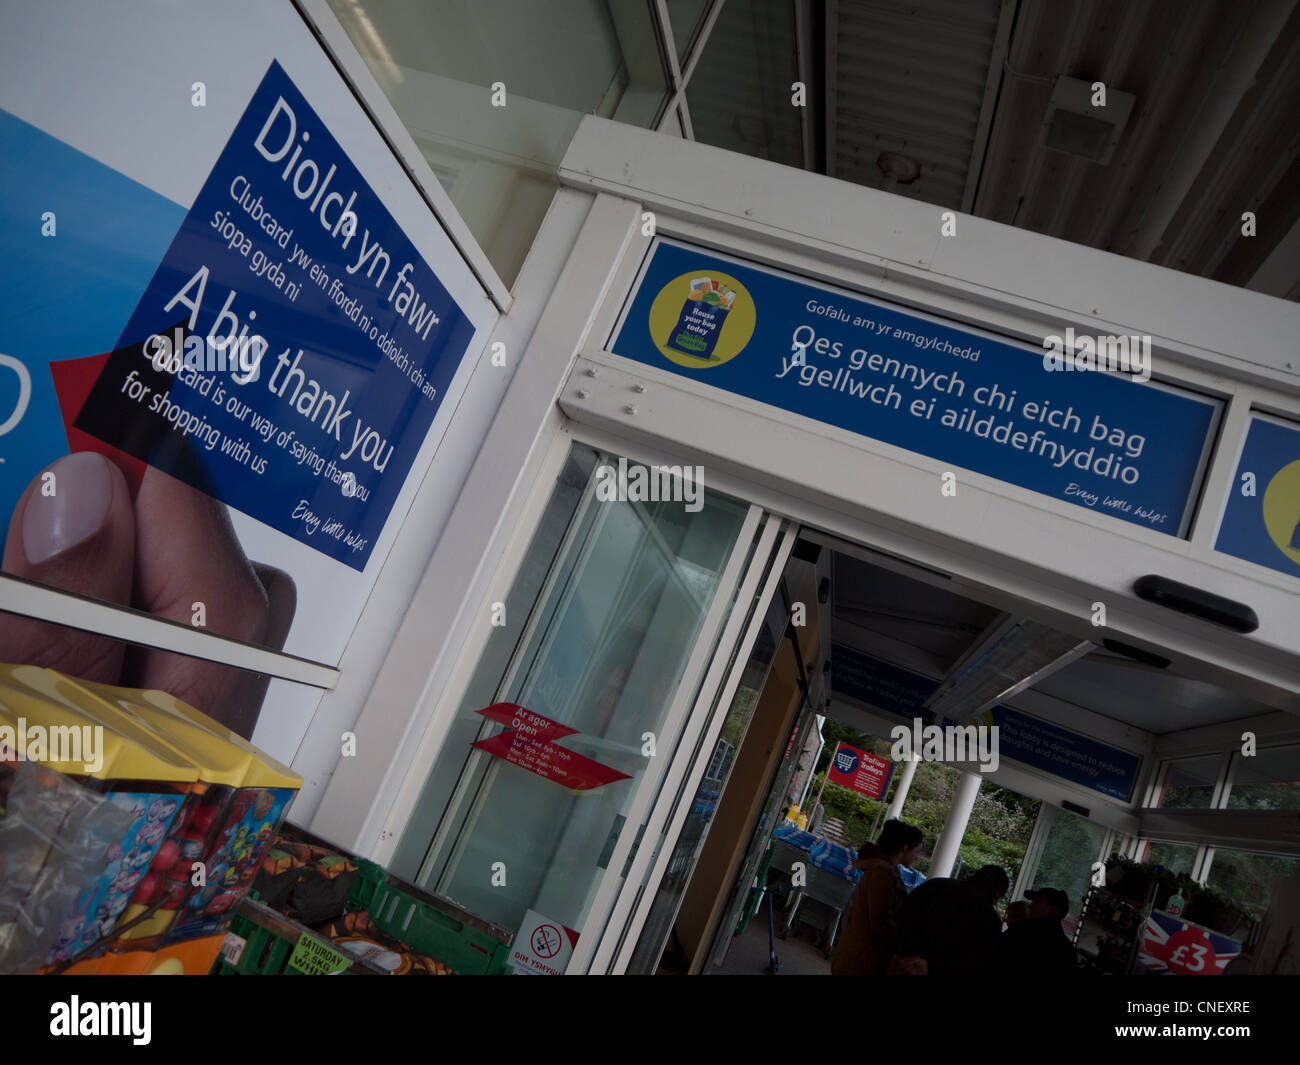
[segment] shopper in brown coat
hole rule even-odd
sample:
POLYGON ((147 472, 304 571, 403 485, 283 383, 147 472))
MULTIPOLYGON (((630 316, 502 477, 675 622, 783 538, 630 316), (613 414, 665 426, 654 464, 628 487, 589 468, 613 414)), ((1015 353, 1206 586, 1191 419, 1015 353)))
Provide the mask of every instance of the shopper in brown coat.
POLYGON ((875 844, 867 843, 860 847, 855 865, 862 873, 851 902, 832 962, 832 973, 836 975, 867 975, 884 974, 896 949, 900 916, 906 893, 898 868, 899 864, 909 868, 919 855, 924 840, 919 828, 901 821, 891 820, 885 823, 875 844))

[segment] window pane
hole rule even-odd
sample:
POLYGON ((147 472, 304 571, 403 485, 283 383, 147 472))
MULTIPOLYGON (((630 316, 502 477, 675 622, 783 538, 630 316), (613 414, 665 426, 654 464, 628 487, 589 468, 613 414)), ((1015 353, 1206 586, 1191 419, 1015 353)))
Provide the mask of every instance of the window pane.
POLYGON ((1150 841, 1147 846, 1141 863, 1147 865, 1160 865, 1175 873, 1191 873, 1194 863, 1197 849, 1195 845, 1168 842, 1150 841))
MULTIPOLYGON (((556 562, 564 536, 576 513, 598 459, 596 451, 574 447, 560 474, 504 606, 505 619, 530 617, 542 591, 546 576, 556 562)), ((468 745, 476 740, 484 722, 478 715, 462 713, 454 720, 391 863, 396 874, 414 882, 418 879, 433 837, 461 774, 468 745)), ((491 705, 523 634, 518 626, 494 626, 469 685, 463 704, 475 710, 491 705)))
POLYGON ((709 0, 667 0, 667 4, 672 32, 679 60, 684 66, 687 55, 709 7, 709 0))
POLYGON ((530 0, 439 0, 437 4, 386 3, 381 0, 328 0, 333 11, 503 281, 512 285, 557 187, 555 170, 582 116, 588 113, 648 127, 655 121, 667 96, 667 81, 648 6, 612 5, 601 0, 567 0, 562 4, 543 4, 530 0))
POLYGON ((1211 809, 1215 783, 1222 763, 1222 756, 1216 754, 1175 760, 1168 763, 1164 771, 1163 784, 1152 806, 1168 809, 1211 809))
POLYGON ((1083 899, 1089 888, 1092 865, 1098 858, 1106 833, 1106 828, 1061 808, 1046 806, 1043 811, 1045 839, 1038 866, 1033 875, 1031 888, 1046 887, 1056 888, 1065 892, 1070 902, 1069 915, 1077 918, 1081 913, 1083 899))
POLYGON ((1261 749, 1253 756, 1238 756, 1233 781, 1227 805, 1231 809, 1300 810, 1300 744, 1261 749))
POLYGON ((715 745, 714 751, 686 820, 677 838, 671 860, 659 885, 655 899, 630 962, 628 971, 635 974, 650 972, 659 958, 704 845, 736 758, 761 695, 787 621, 784 602, 779 594, 774 596, 715 745))
POLYGON ((1236 907, 1242 911, 1242 919, 1234 933, 1228 933, 1234 938, 1242 938, 1251 920, 1261 922, 1268 908, 1271 893, 1275 880, 1288 878, 1300 870, 1300 858, 1276 856, 1221 848, 1214 851, 1206 885, 1226 895, 1236 907))
POLYGON ((802 168, 803 157, 801 117, 808 109, 791 106, 791 84, 798 79, 795 46, 794 5, 785 0, 727 0, 708 38, 703 55, 687 87, 687 97, 695 138, 701 142, 747 155, 802 168))

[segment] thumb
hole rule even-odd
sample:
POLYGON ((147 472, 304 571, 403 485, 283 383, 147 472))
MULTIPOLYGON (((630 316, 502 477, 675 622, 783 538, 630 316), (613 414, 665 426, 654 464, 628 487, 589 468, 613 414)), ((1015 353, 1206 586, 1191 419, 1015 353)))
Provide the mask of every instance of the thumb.
MULTIPOLYGON (((115 465, 96 452, 77 452, 56 460, 34 479, 20 499, 11 516, 3 559, 4 572, 115 604, 130 605, 134 570, 135 530, 134 512, 125 478, 115 465)), ((125 646, 118 640, 0 612, 0 660, 51 667, 85 679, 117 684, 125 646)))
MULTIPOLYGON (((278 593, 274 601, 239 543, 224 503, 152 467, 145 474, 136 502, 136 602, 155 615, 192 625, 195 610, 202 605, 205 629, 257 645, 282 643, 293 615, 292 583, 274 582, 278 593)), ((266 685, 266 678, 213 662, 157 650, 131 653, 125 665, 129 684, 165 690, 249 738, 255 726, 266 685)))

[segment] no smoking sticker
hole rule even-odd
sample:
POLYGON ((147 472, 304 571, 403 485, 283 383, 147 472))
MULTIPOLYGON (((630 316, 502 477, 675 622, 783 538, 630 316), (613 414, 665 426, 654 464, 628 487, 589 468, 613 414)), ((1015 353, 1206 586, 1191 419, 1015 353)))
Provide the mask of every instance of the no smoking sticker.
POLYGON ((578 938, 578 933, 560 923, 529 909, 516 936, 509 962, 517 974, 538 975, 560 975, 565 972, 578 938))
POLYGON ((541 958, 548 959, 554 958, 559 954, 562 944, 562 933, 554 925, 546 924, 541 926, 532 934, 531 941, 533 952, 541 958))

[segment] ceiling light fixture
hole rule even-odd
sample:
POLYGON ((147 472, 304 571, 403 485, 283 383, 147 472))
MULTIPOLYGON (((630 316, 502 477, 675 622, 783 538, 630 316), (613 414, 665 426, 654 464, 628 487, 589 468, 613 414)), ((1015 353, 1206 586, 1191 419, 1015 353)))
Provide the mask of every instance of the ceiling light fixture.
POLYGON ((997 618, 951 668, 939 687, 925 702, 938 719, 946 718, 961 723, 1003 702, 1091 651, 1095 645, 1031 620, 1004 614, 997 618))
POLYGON ((1102 166, 1109 162, 1125 128, 1136 99, 1134 95, 1103 85, 1105 106, 1093 105, 1096 94, 1093 83, 1062 75, 1056 79, 1043 125, 1043 143, 1048 149, 1077 156, 1102 166))

